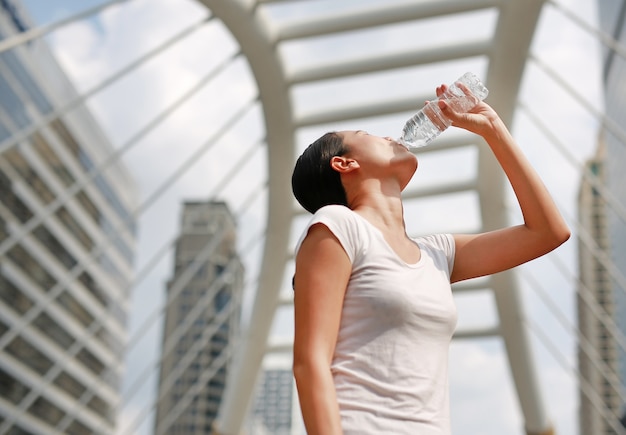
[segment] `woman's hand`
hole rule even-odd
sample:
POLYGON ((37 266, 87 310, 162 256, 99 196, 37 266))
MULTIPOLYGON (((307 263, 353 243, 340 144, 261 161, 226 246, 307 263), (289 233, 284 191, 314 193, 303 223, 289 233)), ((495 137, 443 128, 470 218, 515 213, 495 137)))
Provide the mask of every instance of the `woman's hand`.
MULTIPOLYGON (((482 136, 490 134, 501 122, 497 113, 486 103, 480 100, 472 94, 470 90, 464 84, 456 84, 463 91, 468 99, 474 100, 475 106, 467 113, 455 112, 446 100, 438 100, 437 103, 443 114, 452 121, 452 125, 469 131, 482 136)), ((436 88, 436 93, 439 98, 449 87, 444 84, 436 88)))

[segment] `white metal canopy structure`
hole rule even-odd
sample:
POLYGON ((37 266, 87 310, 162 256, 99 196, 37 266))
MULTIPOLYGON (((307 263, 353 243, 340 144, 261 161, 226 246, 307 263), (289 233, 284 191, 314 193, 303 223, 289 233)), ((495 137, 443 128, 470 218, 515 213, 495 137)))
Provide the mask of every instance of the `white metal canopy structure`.
MULTIPOLYGON (((531 40, 544 1, 517 2, 513 1, 429 1, 376 4, 341 13, 279 24, 271 22, 263 10, 265 5, 280 2, 264 1, 201 0, 231 31, 249 62, 258 86, 267 130, 269 173, 269 193, 268 218, 263 262, 249 330, 243 338, 242 352, 222 408, 223 413, 217 430, 225 434, 238 434, 246 414, 258 371, 265 353, 274 311, 279 302, 279 293, 288 255, 290 223, 294 216, 290 188, 290 176, 296 150, 296 129, 307 126, 325 124, 341 120, 352 120, 414 110, 418 99, 414 97, 374 101, 366 105, 348 106, 339 104, 331 110, 324 110, 303 115, 294 113, 290 93, 292 88, 311 82, 318 82, 473 57, 486 57, 486 84, 494 96, 489 101, 507 123, 511 122, 531 40), (445 47, 430 47, 421 39, 419 48, 392 53, 372 54, 360 59, 341 59, 301 71, 289 71, 285 59, 280 53, 280 46, 290 41, 383 27, 390 24, 407 23, 457 16, 487 9, 492 10, 498 18, 492 34, 474 41, 462 40, 451 42, 445 47)), ((551 429, 538 386, 525 328, 521 321, 523 315, 515 281, 510 271, 491 278, 489 285, 495 292, 500 320, 499 330, 470 332, 463 334, 468 337, 479 334, 500 333, 504 338, 528 433, 540 434, 549 433, 551 429)), ((478 175, 474 185, 444 186, 440 193, 474 188, 479 192, 483 231, 503 227, 508 221, 504 207, 505 180, 495 161, 485 147, 479 144, 478 175)), ((446 145, 453 147, 467 144, 462 141, 446 145)), ((416 192, 417 196, 437 194, 433 192, 416 192)))

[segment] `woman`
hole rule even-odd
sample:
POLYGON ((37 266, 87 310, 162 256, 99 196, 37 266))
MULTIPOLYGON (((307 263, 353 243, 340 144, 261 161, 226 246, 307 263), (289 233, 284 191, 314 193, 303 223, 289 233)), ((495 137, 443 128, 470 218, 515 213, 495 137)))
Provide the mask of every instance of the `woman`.
MULTIPOLYGON (((450 433, 447 375, 448 348, 456 323, 456 312, 449 284, 454 282, 504 271, 547 253, 567 241, 570 232, 540 179, 521 152, 502 121, 490 106, 480 101, 470 113, 456 113, 442 100, 437 104, 456 126, 482 136, 489 145, 513 187, 524 217, 524 224, 481 234, 440 234, 412 240, 406 235, 401 193, 417 169, 417 159, 412 153, 389 137, 376 137, 361 131, 346 131, 326 134, 307 148, 296 164, 292 179, 294 194, 303 207, 314 215, 297 246, 294 287, 295 329, 293 369, 305 425, 309 435, 356 434, 400 434, 441 435, 450 433)), ((447 87, 443 85, 437 88, 438 97, 447 87)))

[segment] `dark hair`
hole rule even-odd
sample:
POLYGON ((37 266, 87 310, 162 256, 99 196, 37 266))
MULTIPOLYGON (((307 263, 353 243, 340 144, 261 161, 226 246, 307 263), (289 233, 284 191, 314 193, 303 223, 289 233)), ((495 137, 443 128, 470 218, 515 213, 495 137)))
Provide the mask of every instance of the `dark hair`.
POLYGON ((332 168, 330 164, 332 157, 344 155, 348 150, 340 136, 334 132, 328 132, 308 146, 296 162, 292 176, 292 191, 298 202, 310 213, 314 213, 320 208, 326 205, 335 204, 348 206, 345 190, 341 182, 340 174, 332 168))

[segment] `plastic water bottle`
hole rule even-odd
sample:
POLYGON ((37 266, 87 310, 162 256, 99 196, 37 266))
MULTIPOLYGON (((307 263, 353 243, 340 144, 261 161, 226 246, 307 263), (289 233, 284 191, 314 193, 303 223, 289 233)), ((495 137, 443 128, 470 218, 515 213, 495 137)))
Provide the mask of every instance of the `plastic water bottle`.
MULTIPOLYGON (((409 148, 417 148, 426 145, 434 139, 442 132, 450 126, 452 122, 442 113, 436 101, 432 101, 425 106, 416 114, 407 121, 398 142, 409 148)), ((463 84, 471 93, 475 97, 481 101, 488 95, 488 91, 477 76, 469 71, 453 83, 439 99, 445 99, 453 110, 457 112, 466 112, 472 109, 478 103, 475 99, 468 97, 458 84, 463 84)))

